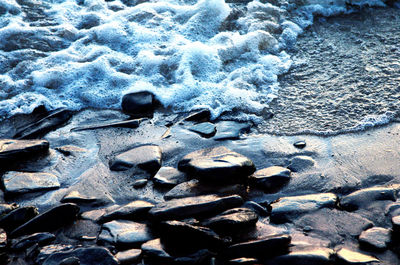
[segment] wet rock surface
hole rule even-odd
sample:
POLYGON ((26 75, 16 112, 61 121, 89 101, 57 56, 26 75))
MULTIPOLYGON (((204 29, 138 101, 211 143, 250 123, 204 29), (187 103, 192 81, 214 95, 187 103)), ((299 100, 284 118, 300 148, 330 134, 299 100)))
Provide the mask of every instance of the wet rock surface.
POLYGON ((5 192, 10 195, 17 195, 17 194, 33 192, 44 190, 55 189, 59 188, 60 186, 57 176, 49 173, 38 173, 16 172, 7 172, 3 177, 2 181, 4 188, 5 192))
POLYGON ((383 250, 387 248, 389 243, 391 242, 391 231, 388 229, 380 227, 374 227, 362 232, 359 237, 360 244, 361 244, 366 248, 372 248, 378 250, 383 250))
POLYGON ((4 139, 0 141, 0 162, 5 161, 9 161, 14 159, 30 157, 31 156, 40 154, 48 152, 49 146, 49 142, 45 140, 18 140, 4 139))
POLYGON ((291 170, 283 167, 277 166, 274 166, 256 171, 250 178, 250 182, 252 183, 254 187, 261 189, 268 192, 273 192, 279 190, 283 186, 290 180, 291 174, 291 170))

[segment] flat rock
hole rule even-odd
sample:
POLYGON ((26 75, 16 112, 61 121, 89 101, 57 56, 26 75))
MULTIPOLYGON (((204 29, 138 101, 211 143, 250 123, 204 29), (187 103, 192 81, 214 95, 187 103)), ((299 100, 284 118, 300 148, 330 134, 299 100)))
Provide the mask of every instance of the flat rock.
POLYGON ((128 114, 136 116, 146 116, 150 111, 150 113, 154 111, 155 107, 155 100, 154 95, 150 92, 146 91, 142 91, 140 92, 130 93, 123 96, 121 106, 123 111, 128 114))
POLYGON ((179 221, 167 221, 162 223, 161 224, 161 229, 162 239, 169 244, 168 246, 172 245, 173 249, 181 251, 188 250, 193 253, 193 250, 204 249, 202 248, 215 249, 220 249, 228 243, 212 230, 206 227, 196 226, 179 221))
POLYGON ((291 236, 284 234, 280 234, 276 235, 271 235, 261 239, 235 244, 227 248, 222 254, 225 257, 229 259, 245 257, 271 257, 286 253, 288 251, 289 245, 291 241, 291 236))
POLYGON ((189 130, 197 133, 203 137, 208 138, 214 136, 216 133, 216 127, 213 123, 207 122, 202 122, 204 123, 199 123, 188 127, 189 130))
POLYGON ((277 166, 273 166, 259 170, 257 170, 254 174, 250 176, 250 180, 253 185, 257 188, 263 189, 265 191, 269 192, 273 192, 277 191, 290 180, 291 176, 291 170, 283 167, 277 166))
POLYGON ((60 184, 58 180, 57 176, 49 173, 34 173, 20 172, 10 171, 3 175, 2 181, 7 194, 20 194, 39 191, 46 190, 56 189, 60 187, 60 184))
POLYGON ((81 247, 83 248, 72 249, 74 250, 57 251, 51 254, 40 264, 45 265, 59 265, 63 261, 70 257, 74 257, 78 258, 80 265, 91 265, 95 264, 102 265, 119 265, 118 260, 111 254, 109 250, 103 247, 81 247))
POLYGON ((313 194, 298 196, 287 197, 283 197, 279 199, 271 204, 272 209, 271 212, 271 222, 279 223, 288 221, 293 216, 297 217, 305 213, 311 212, 323 208, 333 208, 337 201, 337 196, 332 193, 321 193, 319 194, 313 194))
POLYGON ((176 199, 161 203, 157 205, 149 211, 151 217, 156 220, 176 220, 199 216, 200 215, 214 214, 232 208, 237 207, 243 204, 243 200, 240 196, 236 195, 228 196, 224 197, 220 197, 213 195, 203 195, 205 196, 192 197, 180 199, 176 199))
POLYGON ((344 209, 349 211, 353 211, 368 205, 374 201, 379 200, 390 200, 395 201, 397 197, 397 193, 396 188, 392 187, 371 187, 373 188, 368 188, 356 191, 350 194, 345 196, 340 199, 340 206, 344 209))
POLYGON ((306 147, 306 142, 304 141, 298 141, 293 144, 294 146, 295 147, 299 149, 302 149, 306 147))
POLYGON ((202 249, 190 255, 188 255, 184 257, 178 257, 174 259, 174 264, 178 265, 197 264, 213 264, 212 258, 217 254, 212 252, 207 249, 202 249))
POLYGON ((288 168, 294 172, 300 172, 308 169, 309 168, 314 166, 315 162, 311 157, 307 156, 297 156, 293 157, 288 167, 288 168))
POLYGON ((86 204, 90 204, 95 202, 98 200, 94 197, 90 197, 82 194, 78 191, 77 190, 73 190, 65 195, 64 196, 61 200, 62 203, 67 203, 86 204))
POLYGON ((187 179, 186 175, 182 172, 172 167, 161 167, 157 173, 153 178, 153 181, 156 186, 165 187, 169 187, 167 188, 173 187, 181 183, 186 181, 187 179))
POLYGON ((241 134, 249 131, 251 127, 252 126, 248 123, 240 123, 232 121, 222 121, 218 123, 217 122, 216 128, 217 132, 215 136, 212 138, 215 140, 235 140, 239 139, 241 134))
POLYGON ((116 171, 122 171, 127 170, 133 167, 138 167, 149 172, 150 173, 154 174, 158 171, 161 166, 162 154, 161 147, 154 145, 145 145, 137 147, 118 155, 112 160, 110 162, 110 169, 116 171))
POLYGON ((127 250, 118 252, 115 256, 121 265, 126 265, 139 262, 141 258, 142 250, 140 249, 131 249, 127 250))
POLYGON ((246 201, 242 207, 248 208, 251 209, 256 212, 259 216, 264 216, 262 217, 269 215, 269 213, 268 209, 261 205, 253 201, 246 201))
POLYGON ((59 228, 75 220, 79 211, 79 207, 77 205, 70 203, 59 205, 43 213, 38 215, 29 221, 12 231, 10 235, 12 237, 16 237, 28 234, 39 232, 50 232, 59 228))
POLYGON ((42 154, 47 153, 49 149, 49 142, 45 140, 21 140, 5 139, 0 141, 0 161, 9 160, 14 160, 42 154))
POLYGON ((142 188, 146 186, 148 182, 148 180, 146 179, 139 179, 135 180, 132 184, 132 186, 136 189, 142 188))
POLYGON ((247 194, 247 187, 243 184, 229 184, 224 186, 214 185, 207 185, 203 183, 196 179, 186 182, 177 185, 169 191, 164 195, 164 199, 167 200, 189 197, 193 197, 202 195, 213 194, 221 196, 226 196, 236 194, 242 195, 243 196, 247 194))
POLYGON ((375 264, 379 263, 379 260, 375 257, 363 254, 362 253, 353 251, 346 248, 343 248, 336 252, 336 259, 345 264, 356 264, 358 265, 375 264))
POLYGON ((222 147, 208 148, 196 151, 189 154, 182 158, 178 165, 178 169, 202 181, 217 183, 238 182, 245 181, 255 170, 255 166, 250 159, 242 155, 232 151, 225 147, 221 146, 222 147))
POLYGON ((392 228, 395 233, 399 233, 400 231, 400 215, 392 217, 391 221, 392 223, 392 228))
POLYGON ((118 246, 127 247, 132 247, 137 246, 154 238, 150 230, 146 224, 139 223, 131 221, 123 220, 116 220, 103 224, 102 231, 98 239, 118 246))
POLYGON ((391 231, 388 229, 380 227, 374 227, 362 232, 359 237, 359 241, 361 246, 363 246, 367 248, 371 248, 377 250, 382 250, 386 249, 388 245, 391 241, 391 231))
POLYGON ((63 146, 57 147, 54 149, 58 151, 61 153, 66 156, 70 156, 71 155, 76 156, 83 153, 89 152, 89 150, 72 145, 65 145, 63 146))
POLYGON ((162 243, 161 242, 160 238, 156 238, 158 239, 151 240, 145 243, 141 246, 142 252, 145 257, 151 260, 153 260, 161 262, 168 262, 166 263, 173 261, 174 258, 168 253, 166 252, 162 243))
POLYGON ((330 257, 333 253, 333 250, 326 248, 319 248, 304 250, 297 250, 293 251, 288 254, 280 256, 274 259, 271 263, 266 263, 268 264, 281 265, 285 265, 289 264, 294 265, 305 265, 303 264, 312 265, 325 265, 332 264, 330 257))
POLYGON ((255 265, 260 264, 258 260, 254 258, 235 258, 237 259, 233 259, 228 262, 229 265, 233 265, 237 264, 242 265, 255 265))
POLYGON ((12 242, 11 248, 15 250, 19 250, 26 249, 36 244, 40 245, 38 246, 43 246, 55 240, 57 238, 53 235, 55 234, 44 232, 46 233, 37 233, 30 235, 21 237, 13 240, 13 244, 12 242))
POLYGON ((226 211, 214 217, 208 219, 202 222, 203 225, 209 227, 218 232, 223 234, 228 233, 234 232, 236 233, 245 228, 254 226, 258 220, 258 216, 256 212, 250 209, 246 208, 235 208, 226 211))
POLYGON ((21 207, 16 209, 12 211, 0 218, 0 226, 8 232, 10 232, 19 226, 27 222, 39 214, 37 208, 33 206, 27 206, 25 207, 21 207))
POLYGON ((11 204, 1 203, 0 206, 0 217, 1 217, 6 214, 19 207, 17 204, 13 203, 11 204))
POLYGON ((137 200, 122 206, 116 209, 104 214, 99 218, 99 222, 101 222, 101 223, 119 219, 134 220, 143 218, 149 211, 151 209, 155 206, 151 203, 146 201, 141 200, 137 200))

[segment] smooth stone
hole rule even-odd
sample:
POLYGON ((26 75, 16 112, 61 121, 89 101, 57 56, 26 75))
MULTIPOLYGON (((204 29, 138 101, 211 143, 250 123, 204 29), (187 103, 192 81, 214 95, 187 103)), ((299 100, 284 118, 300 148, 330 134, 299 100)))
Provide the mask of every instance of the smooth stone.
POLYGON ((38 246, 43 246, 55 240, 57 238, 53 235, 55 234, 44 232, 46 233, 37 233, 30 235, 21 237, 14 240, 13 241, 11 248, 15 250, 19 250, 26 249, 36 244, 40 245, 38 246))
POLYGON ((400 204, 397 200, 396 202, 390 203, 387 207, 386 205, 385 211, 385 215, 390 217, 394 217, 395 216, 400 215, 400 204))
POLYGON ((211 252, 207 249, 203 249, 185 257, 179 257, 175 258, 174 263, 175 264, 179 265, 198 264, 213 264, 211 260, 216 254, 212 252, 211 252))
POLYGON ((13 210, 19 207, 16 203, 9 204, 3 203, 1 203, 0 206, 0 217, 1 217, 6 214, 7 214, 13 210))
POLYGON ((224 197, 220 197, 213 195, 203 195, 205 196, 191 197, 180 199, 174 199, 157 205, 149 211, 151 217, 156 220, 177 220, 182 219, 221 212, 228 209, 232 208, 237 207, 243 204, 243 200, 240 196, 236 195, 228 196, 224 197))
POLYGON ((76 205, 71 203, 67 203, 56 206, 49 210, 43 213, 38 215, 29 221, 22 225, 17 228, 11 232, 10 236, 15 238, 16 237, 37 232, 50 232, 70 223, 75 220, 79 211, 79 207, 76 205))
POLYGON ((133 247, 137 246, 154 238, 150 230, 146 224, 144 224, 126 220, 116 220, 103 224, 102 231, 99 237, 99 240, 107 242, 117 246, 126 247, 133 247))
POLYGON ((353 211, 366 206, 377 200, 390 200, 395 201, 397 197, 397 192, 395 188, 391 187, 373 187, 371 188, 361 189, 343 197, 340 200, 340 206, 344 209, 349 211, 353 211))
POLYGON ((139 262, 141 258, 142 250, 140 249, 131 249, 127 250, 118 252, 115 256, 121 265, 128 265, 133 263, 137 263, 139 262))
POLYGON ((391 221, 392 223, 392 228, 394 232, 399 233, 400 231, 400 215, 392 217, 391 221))
POLYGON ((80 259, 77 257, 69 257, 64 259, 58 264, 61 265, 80 265, 80 259))
POLYGON ((299 172, 304 171, 314 166, 315 162, 311 157, 307 156, 296 156, 294 157, 293 157, 288 167, 288 168, 294 172, 299 172))
POLYGON ((201 224, 212 229, 222 234, 228 233, 228 234, 232 232, 236 233, 245 228, 252 227, 256 224, 258 220, 258 216, 256 212, 250 209, 246 208, 235 208, 226 211, 216 216, 203 221, 201 224))
POLYGON ((94 265, 92 264, 100 265, 119 265, 118 260, 111 254, 109 250, 103 247, 95 247, 86 247, 78 248, 73 250, 57 251, 49 255, 39 264, 46 265, 60 265, 60 263, 64 261, 68 258, 75 257, 79 259, 79 265, 94 265))
POLYGON ((90 197, 83 195, 78 191, 74 190, 66 194, 61 200, 62 203, 71 203, 82 204, 93 203, 97 201, 98 200, 94 197, 90 197))
POLYGON ((168 221, 161 223, 160 231, 163 239, 169 247, 177 251, 187 251, 190 253, 196 250, 205 248, 212 249, 220 249, 228 243, 212 230, 206 227, 198 226, 191 225, 184 222, 178 221, 168 221))
POLYGON ((0 251, 2 251, 7 245, 7 240, 8 240, 6 231, 4 229, 0 228, 0 251))
POLYGON ((130 93, 123 96, 121 106, 123 111, 128 114, 138 116, 144 116, 150 112, 153 112, 155 108, 155 100, 154 95, 150 92, 146 91, 142 91, 140 92, 130 93))
POLYGON ((53 130, 58 128, 69 120, 72 116, 72 111, 65 109, 59 109, 49 113, 47 116, 23 128, 16 133, 13 138, 18 139, 31 139, 40 138, 49 132, 53 130))
POLYGON ((377 250, 383 250, 387 248, 389 243, 391 242, 391 231, 388 229, 380 227, 374 227, 362 232, 359 237, 360 246, 361 245, 367 248, 371 248, 377 250))
POLYGON ((148 180, 146 179, 137 179, 139 180, 135 180, 132 185, 133 187, 137 189, 138 188, 142 188, 146 186, 148 182, 148 180))
POLYGON ((57 176, 49 173, 34 173, 20 172, 10 171, 3 175, 2 180, 5 190, 6 194, 10 194, 14 195, 19 194, 39 191, 55 189, 59 188, 60 186, 57 176))
POLYGON ((271 257, 286 253, 288 252, 289 245, 291 241, 291 236, 284 234, 280 234, 276 235, 271 235, 266 237, 262 239, 254 240, 235 244, 227 248, 221 255, 229 259, 247 257, 271 257))
POLYGON ((20 158, 27 158, 27 157, 40 155, 48 152, 49 148, 49 142, 45 140, 21 140, 5 139, 0 141, 0 161, 9 160, 17 160, 20 158))
POLYGON ((273 166, 259 170, 257 170, 254 174, 250 176, 250 181, 254 187, 262 189, 266 191, 272 192, 277 191, 291 179, 291 170, 283 167, 277 166, 273 166))
POLYGON ((140 200, 137 200, 122 206, 116 209, 104 214, 99 218, 99 222, 103 223, 106 222, 113 220, 122 219, 132 220, 139 219, 143 218, 149 212, 150 208, 151 210, 154 206, 155 205, 149 202, 140 200))
POLYGON ((260 264, 257 259, 253 258, 236 258, 238 259, 233 259, 228 262, 229 265, 233 265, 237 264, 244 265, 253 265, 260 264))
POLYGON ((79 146, 69 145, 65 145, 63 146, 57 147, 54 149, 58 151, 61 153, 66 156, 70 156, 71 155, 75 156, 80 154, 83 153, 88 152, 88 150, 83 148, 77 147, 79 146))
POLYGON ((235 140, 239 139, 241 134, 245 133, 250 131, 251 125, 248 123, 240 123, 232 121, 222 121, 216 124, 216 126, 217 134, 212 139, 220 141, 225 140, 235 140))
POLYGON ((272 203, 271 204, 272 209, 271 212, 271 222, 278 223, 289 221, 291 217, 298 217, 303 214, 311 212, 323 208, 333 208, 336 204, 337 200, 337 196, 332 193, 321 193, 319 194, 313 194, 298 196, 287 197, 283 197, 272 203))
POLYGON ((183 157, 178 164, 178 169, 200 180, 214 183, 239 182, 245 181, 255 170, 255 165, 250 159, 238 153, 232 151, 225 147, 221 146, 220 147, 208 148, 193 152, 183 157))
POLYGON ((253 201, 246 201, 242 207, 248 208, 254 210, 259 216, 263 216, 264 217, 269 215, 269 213, 268 209, 261 205, 253 201))
POLYGON ((378 259, 372 256, 367 255, 357 252, 345 248, 341 248, 340 250, 336 252, 336 258, 341 262, 345 264, 363 265, 379 263, 378 259))
POLYGON ((194 178, 193 180, 179 184, 173 188, 164 195, 164 199, 167 200, 182 198, 199 196, 202 195, 213 194, 221 196, 226 196, 230 195, 237 194, 244 196, 247 195, 247 187, 242 184, 229 184, 224 186, 206 185, 198 180, 194 178))
POLYGON ((216 133, 216 127, 213 123, 207 122, 197 124, 189 126, 188 128, 189 130, 197 133, 201 136, 207 138, 209 138, 215 135, 216 133))
POLYGON ((172 167, 161 167, 157 173, 153 178, 153 181, 156 186, 171 188, 181 183, 186 181, 187 179, 186 175, 182 172, 172 167))
POLYGON ((209 121, 211 118, 211 113, 209 109, 205 109, 197 111, 196 111, 190 114, 186 117, 183 119, 186 121, 195 121, 193 122, 209 121))
MULTIPOLYGON (((328 265, 333 263, 330 258, 334 251, 328 248, 324 248, 320 247, 320 248, 301 250, 297 250, 293 251, 288 254, 280 256, 274 259, 271 264, 278 265, 306 265, 304 264, 311 265, 328 265)), ((269 264, 271 263, 266 263, 269 264)))
POLYGON ((90 130, 108 128, 137 128, 143 120, 144 119, 134 119, 132 120, 120 121, 116 122, 106 123, 91 125, 81 127, 77 127, 70 130, 72 131, 77 131, 90 130))
POLYGON ((306 142, 304 141, 298 141, 293 144, 294 146, 295 147, 299 149, 302 149, 306 147, 306 142))
POLYGON ((18 208, 12 211, 0 218, 0 226, 8 232, 10 232, 20 226, 27 222, 39 214, 39 213, 36 207, 32 206, 28 206, 24 207, 18 208))
POLYGON ((154 174, 160 169, 161 165, 162 156, 162 152, 160 147, 155 145, 145 145, 137 147, 130 150, 117 155, 114 159, 110 161, 110 169, 116 171, 124 171, 136 166, 153 174, 154 174))
POLYGON ((156 238, 158 239, 151 240, 145 243, 141 246, 142 252, 145 257, 151 260, 153 260, 163 262, 172 262, 174 258, 168 253, 166 252, 162 243, 161 242, 160 238, 156 238))

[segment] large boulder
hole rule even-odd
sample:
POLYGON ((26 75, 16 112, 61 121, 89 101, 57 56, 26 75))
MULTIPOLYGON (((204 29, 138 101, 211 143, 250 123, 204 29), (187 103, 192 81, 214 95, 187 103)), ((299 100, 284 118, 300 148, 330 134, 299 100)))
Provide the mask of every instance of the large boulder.
POLYGON ((178 169, 185 172, 201 181, 217 183, 234 182, 244 182, 255 170, 255 165, 250 159, 238 153, 232 151, 225 147, 221 146, 222 147, 207 148, 190 153, 181 159, 178 165, 178 169))

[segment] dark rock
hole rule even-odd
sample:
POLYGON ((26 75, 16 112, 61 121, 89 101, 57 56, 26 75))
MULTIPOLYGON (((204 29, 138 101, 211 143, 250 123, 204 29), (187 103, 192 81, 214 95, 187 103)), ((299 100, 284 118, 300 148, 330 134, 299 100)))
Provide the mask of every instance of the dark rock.
POLYGON ((147 179, 137 179, 139 180, 135 180, 132 185, 135 189, 136 187, 136 189, 145 187, 147 185, 148 181, 147 179))
POLYGON ((247 187, 242 184, 230 184, 226 186, 206 185, 195 179, 190 181, 182 183, 176 186, 169 191, 164 195, 164 199, 167 200, 189 197, 193 197, 202 195, 213 194, 221 196, 226 196, 230 195, 237 194, 244 196, 247 195, 247 187))
POLYGON ((307 156, 294 156, 296 157, 292 158, 291 162, 288 167, 288 168, 294 172, 300 172, 305 170, 309 168, 314 166, 315 162, 311 157, 307 156))
POLYGON ((258 216, 257 213, 250 209, 246 208, 235 208, 226 211, 216 216, 206 220, 202 222, 203 225, 209 227, 218 232, 223 234, 228 233, 228 234, 233 232, 236 233, 245 228, 255 226, 258 220, 258 216))
POLYGON ((19 226, 27 222, 39 214, 37 208, 33 206, 28 206, 24 207, 18 208, 12 211, 0 218, 0 227, 4 229, 8 232, 10 232, 19 226))
POLYGON ((155 176, 154 175, 153 181, 156 186, 164 187, 168 187, 169 188, 186 181, 187 179, 186 175, 178 170, 172 167, 161 167, 155 176))
POLYGON ((31 234, 37 232, 50 232, 59 228, 75 220, 79 211, 79 207, 74 204, 68 203, 59 205, 43 213, 38 215, 26 223, 20 226, 11 232, 10 236, 15 238, 22 235, 31 234))
POLYGON ((140 261, 142 252, 141 249, 129 249, 129 250, 118 252, 115 256, 121 265, 135 264, 139 262, 140 261))
POLYGON ((26 249, 36 244, 40 245, 38 246, 43 246, 55 240, 55 236, 53 234, 49 233, 37 233, 30 235, 21 237, 14 240, 11 246, 12 249, 19 250, 26 249))
POLYGON ((137 128, 143 120, 144 119, 132 119, 134 120, 130 120, 115 122, 107 123, 78 127, 71 129, 71 131, 77 131, 90 130, 108 128, 137 128))
POLYGON ((120 207, 107 213, 103 215, 99 218, 99 222, 104 223, 102 222, 107 222, 112 220, 121 219, 134 220, 143 218, 149 212, 150 208, 151 210, 154 206, 155 205, 149 202, 140 200, 137 200, 130 203, 120 207))
POLYGON ((4 186, 6 194, 13 195, 38 191, 56 189, 60 187, 60 184, 58 180, 57 176, 49 173, 37 173, 19 172, 11 171, 2 176, 2 182, 4 186))
POLYGON ((79 146, 69 145, 66 145, 58 147, 54 148, 61 153, 66 156, 70 156, 71 155, 76 156, 82 153, 88 152, 88 150, 83 148, 77 147, 79 146))
POLYGON ((380 227, 374 227, 364 231, 363 231, 359 237, 360 246, 362 246, 366 248, 370 248, 376 250, 383 250, 387 248, 389 243, 391 242, 391 231, 388 229, 380 227))
POLYGON ((18 205, 14 203, 10 204, 1 203, 0 206, 0 217, 1 217, 6 214, 19 207, 18 205))
POLYGON ((274 166, 262 169, 255 172, 250 178, 251 183, 257 188, 263 189, 264 191, 271 192, 275 192, 277 191, 290 180, 291 176, 291 171, 286 168, 278 166, 274 166))
POLYGON ((49 148, 49 142, 45 140, 19 140, 5 139, 0 141, 0 162, 5 161, 11 161, 29 157, 42 154, 47 153, 49 148))
POLYGON ((160 169, 161 165, 162 156, 162 152, 159 146, 153 145, 144 145, 132 149, 116 156, 110 163, 110 169, 116 171, 124 171, 136 166, 153 174, 154 174, 160 169))
POLYGON ((41 264, 42 264, 44 260, 48 258, 52 254, 64 252, 73 250, 74 248, 74 246, 65 244, 51 244, 53 245, 48 245, 41 248, 38 253, 35 254, 36 258, 36 263, 41 264))
POLYGON ((155 100, 154 96, 151 92, 145 91, 140 92, 130 93, 123 96, 121 106, 123 111, 128 114, 138 116, 145 116, 148 114, 153 112, 155 108, 155 100))
POLYGON ((209 121, 211 117, 211 113, 209 109, 203 109, 205 110, 200 110, 192 113, 187 116, 184 120, 189 121, 199 122, 204 121, 209 121))
POLYGON ((288 235, 282 234, 280 235, 274 235, 268 236, 262 239, 245 242, 236 244, 231 246, 225 250, 221 255, 229 259, 245 257, 271 257, 286 253, 288 252, 289 245, 291 241, 291 237, 288 235))
POLYGON ((235 258, 237 259, 233 259, 228 262, 229 265, 233 265, 237 264, 242 265, 253 265, 260 264, 257 259, 253 258, 235 258))
POLYGON ((213 250, 214 249, 220 249, 228 243, 223 239, 218 236, 215 232, 208 228, 204 227, 191 225, 184 222, 176 221, 167 221, 162 223, 160 231, 162 236, 162 238, 168 247, 168 249, 172 249, 176 252, 186 253, 192 253, 196 250, 206 248, 213 250))
POLYGON ((189 130, 197 133, 203 137, 208 138, 214 136, 216 132, 216 128, 215 125, 209 122, 204 122, 202 123, 196 124, 191 126, 188 128, 189 130))
POLYGON ((298 141, 293 144, 296 148, 301 149, 305 148, 306 146, 306 142, 304 141, 298 141))
POLYGON ((385 215, 390 217, 394 217, 395 216, 400 215, 400 203, 396 201, 396 202, 391 203, 385 207, 385 215))
POLYGON ((80 259, 77 257, 69 257, 64 259, 58 264, 61 265, 80 265, 80 259))
POLYGON ((212 252, 211 252, 207 249, 202 249, 204 250, 200 250, 192 254, 185 257, 181 257, 175 258, 174 263, 175 264, 179 265, 196 264, 214 264, 210 262, 212 261, 211 260, 216 254, 212 252))
POLYGON ((218 123, 217 122, 216 128, 217 132, 215 136, 212 138, 215 140, 235 140, 239 139, 241 134, 250 131, 251 125, 247 123, 240 123, 232 121, 222 121, 218 123))
POLYGON ((112 255, 108 249, 101 247, 81 247, 83 248, 72 249, 74 250, 55 251, 54 253, 50 254, 42 261, 37 263, 44 265, 60 265, 61 262, 65 262, 69 258, 75 258, 79 259, 80 265, 94 265, 92 264, 101 265, 117 265, 119 264, 115 257, 112 255))
POLYGON ((243 204, 243 200, 240 196, 236 195, 229 196, 225 197, 220 197, 213 195, 206 195, 204 196, 192 197, 180 199, 176 199, 165 202, 158 205, 150 210, 149 213, 153 219, 160 220, 176 220, 210 214, 214 214, 232 208, 237 207, 243 204))
POLYGON ((124 248, 129 247, 133 247, 138 246, 143 243, 148 241, 154 239, 154 238, 148 226, 145 224, 124 220, 116 220, 118 221, 113 221, 103 224, 102 231, 99 237, 99 240, 124 248))
POLYGON ((72 112, 68 110, 64 109, 60 109, 52 112, 47 116, 23 128, 16 133, 13 138, 18 139, 31 139, 40 138, 49 132, 59 127, 63 124, 67 122, 72 116, 72 112))
POLYGON ((242 207, 248 208, 253 210, 260 216, 265 216, 269 215, 269 213, 268 209, 261 205, 253 201, 246 201, 242 207))
POLYGON ((323 208, 333 208, 336 204, 337 200, 337 196, 332 193, 322 193, 318 194, 314 194, 298 196, 287 197, 283 197, 279 199, 271 204, 272 209, 271 212, 271 222, 280 223, 288 221, 292 217, 298 217, 303 214, 311 212, 323 208))
MULTIPOLYGON (((2 252, 2 251, 7 245, 7 234, 5 230, 1 228, 0 229, 0 252, 2 252)), ((1 257, 0 259, 1 261, 1 257)))
POLYGON ((330 258, 334 251, 328 248, 324 248, 320 247, 320 248, 309 249, 303 250, 297 250, 293 251, 288 254, 277 257, 272 262, 268 262, 267 264, 280 265, 288 265, 286 264, 295 265, 328 265, 332 264, 330 258))
POLYGON ((165 250, 163 244, 162 244, 160 239, 159 238, 147 242, 142 245, 141 247, 143 255, 147 258, 151 260, 168 263, 172 262, 174 258, 168 253, 165 250))
POLYGON ((194 177, 202 181, 217 183, 236 182, 245 181, 249 175, 251 175, 255 170, 255 166, 249 158, 230 150, 225 147, 217 147, 213 148, 208 148, 196 151, 189 154, 182 158, 178 165, 178 169, 185 172, 194 177))
POLYGON ((86 204, 90 204, 96 202, 97 199, 94 197, 90 197, 83 195, 78 191, 74 190, 65 195, 61 200, 62 203, 67 203, 86 204))
POLYGON ((399 234, 400 230, 400 215, 396 216, 394 216, 391 220, 392 224, 392 228, 395 233, 399 234))
POLYGON ((344 264, 348 265, 352 264, 356 265, 360 265, 375 264, 379 263, 378 259, 372 256, 367 255, 344 248, 341 249, 335 253, 336 258, 339 262, 340 264, 344 264))
POLYGON ((396 189, 392 187, 373 187, 371 188, 363 189, 352 193, 341 198, 340 201, 340 206, 344 209, 349 211, 353 211, 358 209, 370 204, 374 201, 379 200, 390 200, 395 201, 397 197, 396 193, 397 193, 396 189))

